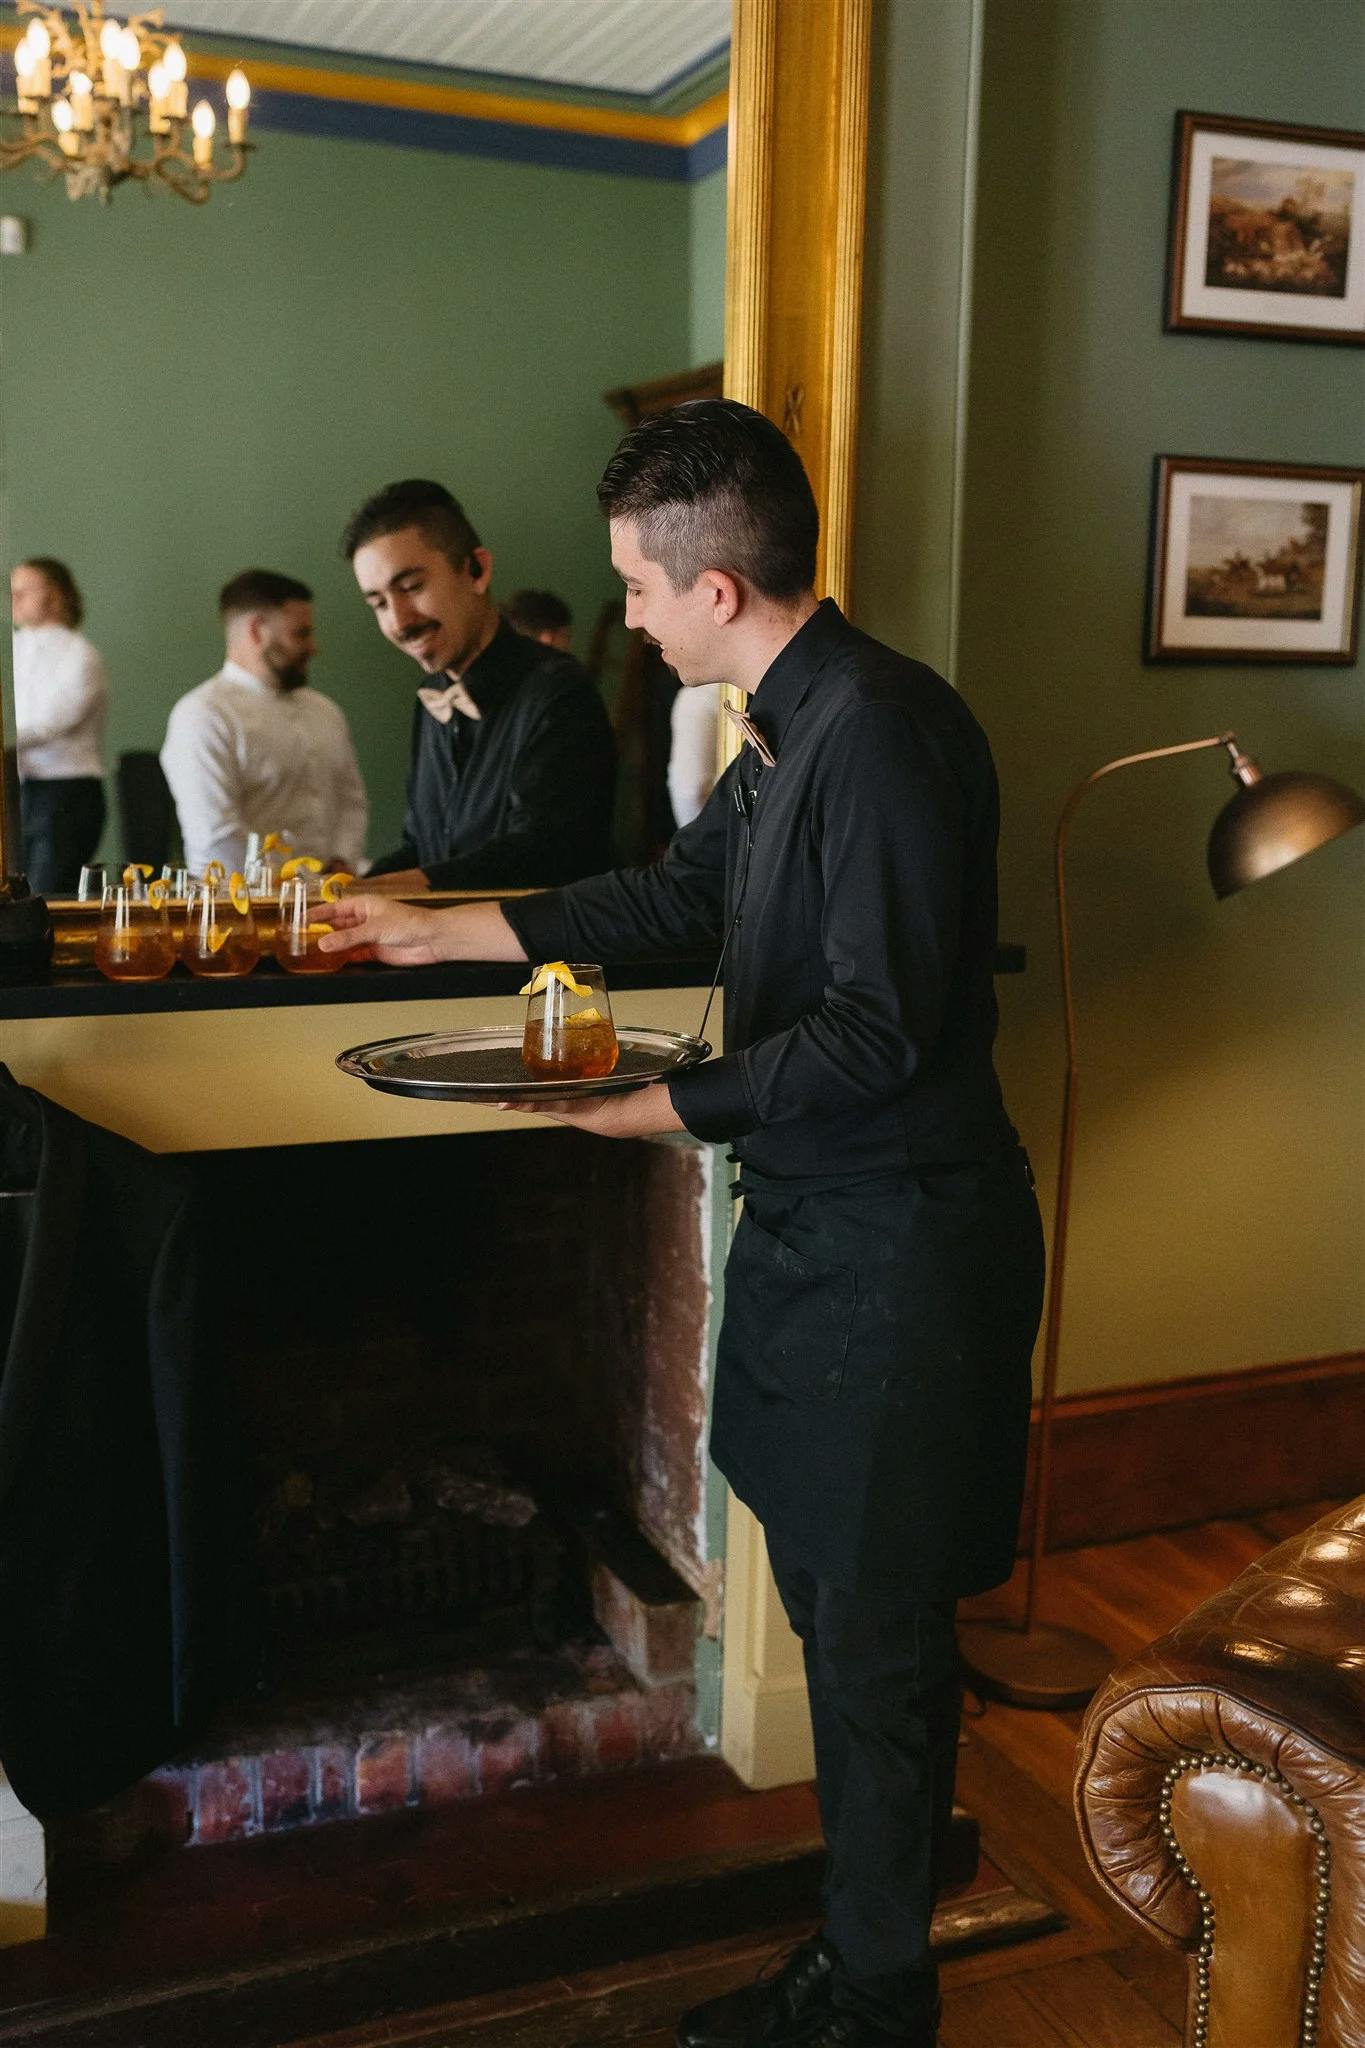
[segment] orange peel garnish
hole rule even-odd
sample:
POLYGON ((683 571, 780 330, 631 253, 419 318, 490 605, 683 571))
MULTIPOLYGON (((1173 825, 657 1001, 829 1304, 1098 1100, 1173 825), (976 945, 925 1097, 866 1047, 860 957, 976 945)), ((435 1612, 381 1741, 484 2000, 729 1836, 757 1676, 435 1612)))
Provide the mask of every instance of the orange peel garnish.
POLYGON ((217 955, 227 943, 231 935, 230 927, 214 923, 204 928, 201 933, 202 942, 210 954, 217 955))
POLYGON ((607 1021, 599 1010, 594 1007, 589 1007, 571 1014, 564 1019, 565 1029, 603 1023, 607 1021))
POLYGON ((242 916, 249 915, 251 910, 251 897, 244 878, 240 872, 234 871, 229 881, 229 895, 234 909, 242 916))
POLYGON ((151 864, 139 863, 127 863, 122 872, 122 882, 124 886, 136 886, 139 878, 146 879, 152 876, 153 868, 151 864))
POLYGON ((221 882, 225 880, 227 871, 222 861, 217 859, 212 859, 205 866, 203 880, 208 881, 214 881, 221 882))
POLYGON ((279 871, 281 880, 290 880, 303 871, 314 874, 322 873, 323 864, 321 860, 311 855, 298 855, 285 862, 279 871))
POLYGON ((169 883, 164 879, 159 879, 149 883, 148 894, 149 901, 154 907, 161 908, 166 903, 169 893, 169 883))
POLYGON ((290 842, 278 832, 271 831, 266 834, 261 847, 262 855, 282 849, 290 842))
POLYGON ((338 901, 345 887, 354 882, 355 876, 347 871, 341 870, 328 875, 323 881, 320 892, 323 902, 332 903, 338 901))
POLYGON ((579 984, 574 977, 570 968, 564 961, 554 961, 538 966, 531 980, 519 992, 526 997, 543 993, 552 979, 559 981, 564 988, 576 996, 588 996, 592 991, 585 985, 579 984))
POLYGON ((331 932, 333 928, 326 924, 310 922, 306 925, 305 930, 308 937, 318 937, 331 932))

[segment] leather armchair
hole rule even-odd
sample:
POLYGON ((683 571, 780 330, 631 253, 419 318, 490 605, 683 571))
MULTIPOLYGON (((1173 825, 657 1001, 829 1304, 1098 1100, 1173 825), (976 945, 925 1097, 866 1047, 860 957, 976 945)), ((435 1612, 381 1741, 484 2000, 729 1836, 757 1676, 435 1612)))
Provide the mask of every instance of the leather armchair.
POLYGON ((1365 1502, 1364 1497, 1279 1546, 1109 1679, 1084 1717, 1076 1779, 1077 1816, 1087 1857, 1101 1885, 1151 1933, 1190 1958, 1186 2048, 1365 2048, 1365 1502))

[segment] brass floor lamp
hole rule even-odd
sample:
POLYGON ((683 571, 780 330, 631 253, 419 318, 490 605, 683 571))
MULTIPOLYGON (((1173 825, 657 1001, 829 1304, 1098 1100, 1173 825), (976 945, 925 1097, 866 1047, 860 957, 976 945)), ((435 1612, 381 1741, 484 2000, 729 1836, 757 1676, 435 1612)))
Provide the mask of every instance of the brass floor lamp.
POLYGON ((1022 1706, 1054 1708, 1085 1703, 1107 1674, 1113 1659, 1104 1645, 1078 1632, 1037 1622, 1038 1584, 1048 1536, 1052 1480, 1052 1444, 1076 1121, 1078 1075, 1065 872, 1066 835, 1075 809, 1094 784, 1121 768, 1203 750, 1225 748, 1238 788, 1214 820, 1206 854, 1214 895, 1225 898, 1365 822, 1365 801, 1347 786, 1326 777, 1293 771, 1267 775, 1240 749, 1233 733, 1123 756, 1099 767, 1074 787, 1064 803, 1055 838, 1055 883, 1067 1057, 1036 1447, 1035 1478, 1023 1622, 967 1622, 958 1631, 965 1672, 979 1693, 1022 1706))

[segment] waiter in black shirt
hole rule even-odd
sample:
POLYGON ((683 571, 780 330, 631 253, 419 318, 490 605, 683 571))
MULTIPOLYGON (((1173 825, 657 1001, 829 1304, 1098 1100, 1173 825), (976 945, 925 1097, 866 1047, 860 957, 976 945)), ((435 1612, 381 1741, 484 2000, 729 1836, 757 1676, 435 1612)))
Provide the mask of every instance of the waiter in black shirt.
POLYGON ((928 1933, 952 1796, 960 1700, 953 1625, 956 1599, 1003 1581, 1011 1571, 1027 1444, 1031 1353, 1041 1303, 1043 1243, 1027 1162, 1005 1113, 993 1068, 997 789, 987 742, 964 704, 937 674, 866 637, 813 594, 818 515, 799 457, 763 416, 729 401, 695 401, 647 420, 625 437, 598 487, 632 624, 652 635, 685 687, 726 680, 747 693, 753 738, 658 864, 506 903, 436 913, 347 898, 326 950, 365 946, 388 962, 450 958, 622 960, 728 940, 725 1055, 663 1083, 552 1113, 606 1137, 684 1130, 733 1145, 745 1204, 727 1268, 711 1435, 714 1461, 764 1525, 777 1585, 805 1651, 827 1864, 823 1927, 774 1976, 684 2015, 677 2036, 684 2048, 766 2043, 776 2048, 931 2048, 939 2003, 928 1933))
POLYGON ((609 863, 616 752, 605 710, 591 680, 570 654, 527 639, 504 622, 489 593, 493 561, 459 503, 438 483, 415 479, 388 485, 364 504, 349 521, 341 544, 384 636, 418 661, 432 681, 416 692, 402 844, 369 870, 383 891, 408 894, 427 888, 522 887, 564 882, 601 870, 609 863))

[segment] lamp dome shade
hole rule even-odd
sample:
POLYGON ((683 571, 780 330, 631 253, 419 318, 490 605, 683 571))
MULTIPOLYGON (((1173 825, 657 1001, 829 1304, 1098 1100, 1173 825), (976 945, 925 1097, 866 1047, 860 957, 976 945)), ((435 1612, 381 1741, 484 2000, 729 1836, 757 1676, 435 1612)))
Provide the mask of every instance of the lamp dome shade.
POLYGON ((1210 879, 1217 898, 1224 899, 1250 883, 1266 877, 1365 821, 1365 801, 1350 787, 1329 777, 1297 770, 1264 775, 1238 790, 1220 812, 1210 833, 1207 856, 1210 879))

